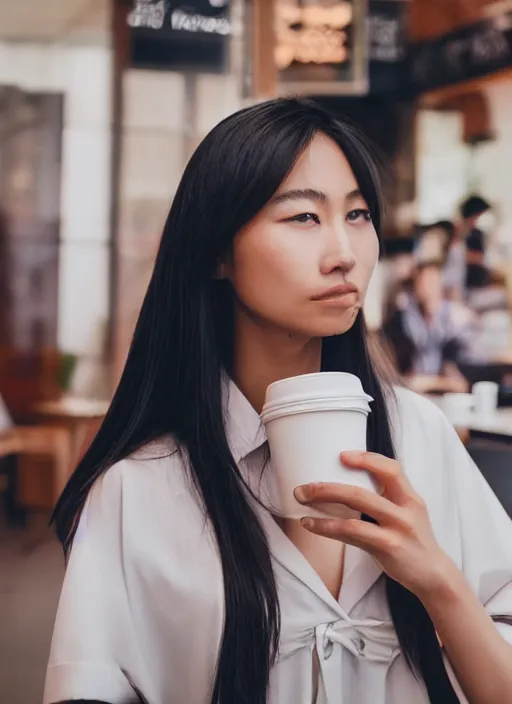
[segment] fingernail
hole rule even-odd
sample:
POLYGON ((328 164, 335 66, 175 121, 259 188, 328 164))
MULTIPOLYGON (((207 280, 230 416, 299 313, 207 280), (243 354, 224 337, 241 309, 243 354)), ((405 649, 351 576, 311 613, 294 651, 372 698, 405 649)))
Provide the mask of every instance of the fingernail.
POLYGON ((301 502, 305 501, 306 497, 304 489, 301 486, 294 489, 294 495, 297 501, 301 502))
POLYGON ((309 528, 313 527, 314 522, 313 519, 305 517, 301 519, 301 525, 305 528, 309 528))

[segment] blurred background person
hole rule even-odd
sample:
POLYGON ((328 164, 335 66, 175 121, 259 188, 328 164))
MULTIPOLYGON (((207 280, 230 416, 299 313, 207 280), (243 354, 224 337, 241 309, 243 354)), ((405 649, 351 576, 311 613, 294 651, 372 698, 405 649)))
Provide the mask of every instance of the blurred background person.
POLYGON ((432 224, 416 227, 415 238, 416 241, 414 251, 416 261, 422 262, 439 261, 446 261, 453 243, 456 228, 452 222, 448 220, 441 220, 432 224))
POLYGON ((444 254, 443 283, 447 297, 451 299, 460 301, 464 300, 467 270, 466 257, 466 248, 461 228, 458 228, 452 221, 444 220, 436 224, 444 233, 445 241, 444 254))
POLYGON ((466 251, 466 279, 465 284, 467 290, 482 288, 491 283, 491 275, 485 264, 486 234, 481 228, 480 221, 482 216, 490 211, 491 206, 485 199, 477 195, 472 195, 463 202, 460 208, 460 212, 462 220, 461 225, 462 234, 464 238, 466 251))
POLYGON ((420 391, 440 390, 467 391, 468 384, 459 370, 459 364, 467 359, 475 334, 477 321, 473 313, 461 303, 449 300, 444 293, 442 262, 435 260, 418 264, 410 281, 394 294, 383 329, 384 337, 390 348, 400 374, 408 379, 409 385, 420 391))

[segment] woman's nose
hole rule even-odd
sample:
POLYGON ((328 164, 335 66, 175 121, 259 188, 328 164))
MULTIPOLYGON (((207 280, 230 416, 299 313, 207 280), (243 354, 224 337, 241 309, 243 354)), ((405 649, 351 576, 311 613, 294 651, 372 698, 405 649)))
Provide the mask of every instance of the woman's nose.
POLYGON ((349 273, 354 268, 356 261, 354 253, 349 239, 343 227, 332 228, 333 230, 330 235, 322 262, 321 269, 321 274, 328 274, 336 270, 343 272, 344 274, 349 273))

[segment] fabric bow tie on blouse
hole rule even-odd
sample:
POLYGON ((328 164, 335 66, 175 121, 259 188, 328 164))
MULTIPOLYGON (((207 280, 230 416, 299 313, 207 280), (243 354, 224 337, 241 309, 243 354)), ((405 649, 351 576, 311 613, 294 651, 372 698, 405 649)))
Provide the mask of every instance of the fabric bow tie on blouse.
MULTIPOLYGON (((386 690, 385 683, 388 670, 400 651, 398 640, 392 623, 372 619, 356 620, 346 616, 344 618, 292 633, 280 646, 280 659, 283 660, 302 649, 308 655, 310 672, 312 652, 316 649, 325 697, 323 704, 352 704, 340 698, 340 693, 347 689, 343 685, 343 670, 340 659, 344 649, 357 658, 360 666, 366 662, 372 665, 372 675, 365 682, 365 699, 368 704, 381 704, 383 694, 386 690)), ((305 702, 312 702, 312 688, 310 693, 306 694, 305 702)))

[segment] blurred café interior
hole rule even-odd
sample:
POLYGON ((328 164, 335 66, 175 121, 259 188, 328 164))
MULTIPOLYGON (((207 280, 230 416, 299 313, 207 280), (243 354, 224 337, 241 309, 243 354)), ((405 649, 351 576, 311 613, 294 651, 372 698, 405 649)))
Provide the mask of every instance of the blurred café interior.
POLYGON ((387 162, 385 247, 368 296, 365 314, 377 352, 401 382, 430 396, 446 410, 484 475, 512 516, 512 174, 512 0, 506 0, 60 0, 0 2, 0 524, 21 532, 37 514, 47 515, 74 465, 95 433, 120 374, 168 208, 186 162, 201 139, 219 120, 245 105, 279 95, 294 94, 313 97, 334 112, 354 119, 379 147, 387 162))
POLYGON ((310 95, 333 111, 356 120, 380 148, 387 163, 385 250, 366 303, 367 324, 404 382, 427 394, 468 392, 476 381, 499 384, 499 410, 491 417, 470 417, 474 427, 465 428, 470 443, 494 442, 501 447, 512 435, 512 419, 507 408, 512 396, 512 206, 508 163, 512 152, 512 3, 477 0, 309 0, 190 0, 186 3, 121 0, 71 0, 67 2, 22 0, 0 8, 0 361, 2 494, 9 519, 52 506, 67 476, 103 416, 125 356, 166 213, 183 168, 194 148, 214 124, 241 106, 279 94, 310 95))

